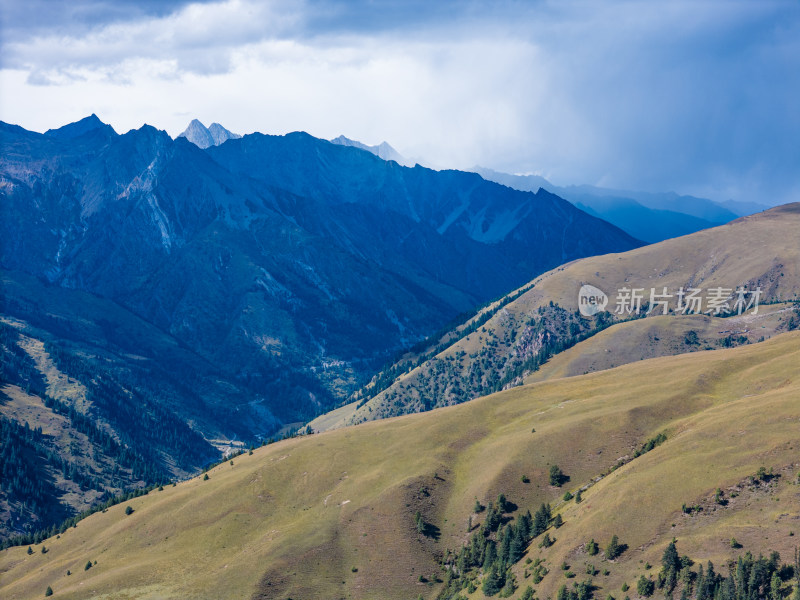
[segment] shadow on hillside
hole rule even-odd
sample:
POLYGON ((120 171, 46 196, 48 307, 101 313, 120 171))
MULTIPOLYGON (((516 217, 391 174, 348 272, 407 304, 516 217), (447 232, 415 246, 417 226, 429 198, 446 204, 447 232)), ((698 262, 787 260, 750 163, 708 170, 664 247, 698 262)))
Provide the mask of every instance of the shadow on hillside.
POLYGON ((424 526, 423 535, 438 542, 441 536, 441 531, 439 527, 430 523, 425 523, 424 526))

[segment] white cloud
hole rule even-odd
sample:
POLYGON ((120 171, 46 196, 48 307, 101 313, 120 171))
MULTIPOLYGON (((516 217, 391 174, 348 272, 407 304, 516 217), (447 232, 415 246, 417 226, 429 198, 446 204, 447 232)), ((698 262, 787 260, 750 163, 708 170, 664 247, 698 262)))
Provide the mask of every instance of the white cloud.
POLYGON ((3 47, 5 69, 0 74, 0 118, 40 131, 95 113, 122 132, 147 122, 177 135, 194 116, 206 122, 218 121, 234 131, 280 133, 301 129, 326 139, 342 133, 371 144, 386 140, 408 156, 423 156, 439 166, 467 167, 477 164, 514 172, 542 172, 556 183, 604 183, 612 186, 687 192, 706 190, 721 198, 785 197, 798 189, 800 118, 795 108, 800 86, 800 18, 783 3, 670 2, 653 11, 652 3, 540 3, 532 5, 478 5, 448 22, 411 14, 406 21, 348 22, 360 14, 346 4, 328 5, 232 0, 184 7, 173 14, 95 26, 81 35, 45 34, 3 47))

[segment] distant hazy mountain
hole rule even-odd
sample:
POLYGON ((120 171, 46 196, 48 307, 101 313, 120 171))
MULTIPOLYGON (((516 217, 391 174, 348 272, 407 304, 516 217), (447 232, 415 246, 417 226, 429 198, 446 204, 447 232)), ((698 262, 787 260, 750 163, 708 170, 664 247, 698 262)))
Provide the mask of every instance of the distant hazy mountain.
POLYGON ((341 134, 339 137, 329 140, 334 144, 353 147, 368 151, 384 160, 392 160, 403 166, 413 167, 415 163, 411 160, 404 157, 385 141, 378 145, 370 146, 358 141, 350 139, 341 134))
POLYGON ((746 216, 767 210, 769 207, 763 204, 754 202, 727 200, 728 201, 718 202, 719 205, 728 210, 740 216, 746 216))
MULTIPOLYGON (((749 212, 735 212, 710 200, 671 193, 650 193, 614 190, 585 185, 560 187, 552 184, 543 177, 532 175, 513 175, 478 167, 472 169, 487 179, 516 189, 534 191, 543 188, 568 200, 580 208, 616 225, 636 238, 652 243, 680 236, 728 222, 749 212)), ((758 212, 766 208, 755 204, 753 212, 758 212)))
POLYGON ((184 137, 199 147, 203 149, 213 146, 219 145, 230 139, 240 139, 241 135, 231 132, 218 123, 212 123, 207 129, 200 120, 194 119, 190 123, 186 130, 177 137, 184 137))

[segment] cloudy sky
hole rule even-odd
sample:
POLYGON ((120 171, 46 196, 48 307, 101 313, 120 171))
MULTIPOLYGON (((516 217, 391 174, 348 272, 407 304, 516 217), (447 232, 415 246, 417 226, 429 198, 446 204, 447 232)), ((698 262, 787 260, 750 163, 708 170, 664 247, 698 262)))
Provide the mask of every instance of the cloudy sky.
POLYGON ((0 119, 40 132, 94 113, 121 132, 149 123, 177 136, 195 116, 207 124, 216 121, 237 132, 283 133, 300 129, 326 139, 342 134, 372 144, 387 140, 402 153, 440 167, 484 166, 507 172, 540 174, 561 185, 586 183, 626 189, 691 193, 719 200, 750 200, 773 204, 800 199, 800 2, 794 0, 650 2, 610 1, 473 2, 376 0, 308 0, 184 2, 179 0, 0 0, 0 119))

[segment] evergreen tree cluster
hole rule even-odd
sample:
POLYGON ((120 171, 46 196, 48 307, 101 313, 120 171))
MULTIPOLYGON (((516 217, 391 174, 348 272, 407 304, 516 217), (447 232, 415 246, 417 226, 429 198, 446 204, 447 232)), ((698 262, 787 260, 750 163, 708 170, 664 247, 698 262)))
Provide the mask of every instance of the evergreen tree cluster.
POLYGON ((636 458, 652 450, 656 447, 662 444, 667 438, 666 434, 662 432, 653 438, 647 440, 643 446, 634 453, 633 457, 636 458))
POLYGON ((549 504, 542 504, 533 516, 529 511, 512 520, 506 515, 511 506, 502 493, 495 502, 488 502, 484 521, 472 535, 468 544, 461 548, 457 554, 448 553, 445 559, 448 576, 444 592, 440 595, 441 599, 457 597, 460 591, 468 587, 478 576, 483 575, 481 589, 485 595, 492 596, 499 593, 503 596, 513 593, 514 583, 509 568, 522 558, 531 540, 546 532, 552 523, 552 514, 549 504))
POLYGON ((46 349, 60 370, 78 381, 92 382, 86 385, 87 396, 98 416, 112 425, 122 444, 146 459, 152 467, 163 464, 163 454, 172 457, 181 469, 193 470, 216 456, 216 451, 197 433, 165 406, 168 402, 159 396, 157 390, 152 390, 138 378, 129 373, 130 382, 121 372, 109 373, 59 348, 45 344, 46 349))
MULTIPOLYGON (((421 411, 459 403, 490 394, 520 383, 524 374, 536 370, 554 355, 603 330, 612 324, 613 318, 605 312, 597 314, 593 320, 584 319, 577 311, 569 311, 553 303, 549 306, 539 308, 537 317, 531 319, 521 328, 512 324, 497 331, 482 327, 491 315, 486 313, 466 327, 450 335, 442 334, 435 339, 446 339, 431 350, 413 360, 396 364, 384 370, 358 398, 359 408, 381 392, 391 387, 400 376, 426 362, 426 366, 411 379, 386 392, 383 405, 379 410, 380 416, 387 417, 403 414, 411 408, 421 411), (465 363, 466 354, 462 351, 438 359, 437 354, 472 332, 482 337, 482 344, 479 350, 469 355, 469 361, 465 363)), ((502 307, 495 306, 492 314, 502 307)))
MULTIPOLYGON (((0 489, 16 516, 12 521, 17 532, 28 530, 24 535, 13 536, 0 542, 4 546, 43 538, 59 523, 74 513, 73 509, 61 501, 61 490, 57 488, 53 475, 58 474, 65 480, 74 482, 83 491, 99 491, 102 503, 124 489, 166 481, 170 477, 163 465, 163 457, 150 455, 154 451, 148 448, 146 455, 132 448, 130 444, 117 442, 92 416, 80 412, 73 407, 50 396, 42 376, 31 358, 20 346, 21 337, 17 330, 3 323, 0 327, 0 373, 4 379, 39 397, 45 406, 68 421, 70 430, 85 435, 92 446, 88 460, 74 460, 74 450, 67 454, 52 442, 51 436, 43 434, 41 427, 35 427, 0 416, 0 489), (102 468, 109 463, 112 468, 102 468)), ((62 352, 45 345, 52 358, 65 360, 62 352)), ((97 402, 96 390, 90 386, 88 392, 90 401, 97 402)))
POLYGON ((17 343, 19 339, 19 334, 16 329, 7 324, 0 322, 0 352, 2 356, 0 363, 0 380, 17 385, 22 388, 28 393, 43 393, 46 388, 43 378, 33 362, 27 354, 17 343))
POLYGON ((31 429, 26 422, 24 426, 0 416, 0 488, 11 502, 21 502, 32 514, 40 514, 47 509, 57 492, 49 479, 43 476, 43 467, 40 452, 43 448, 41 428, 31 429))
POLYGON ((686 556, 679 556, 674 540, 665 549, 662 559, 662 568, 653 586, 664 591, 666 597, 672 597, 679 587, 682 600, 780 600, 792 593, 791 580, 795 580, 794 595, 800 595, 800 564, 796 554, 793 566, 782 564, 780 554, 774 551, 768 557, 760 556, 756 558, 749 552, 728 564, 728 576, 718 573, 714 563, 709 561, 705 568, 701 564, 696 573, 690 569, 694 563, 686 556))
POLYGON ((357 408, 361 408, 370 400, 389 387, 401 376, 407 374, 420 365, 433 358, 452 345, 462 339, 475 332, 484 325, 505 306, 516 299, 529 290, 531 286, 525 286, 514 293, 508 295, 494 305, 491 310, 486 310, 492 302, 487 303, 477 308, 475 312, 464 313, 458 316, 450 323, 407 350, 403 350, 391 364, 383 369, 362 389, 352 398, 358 401, 357 408), (407 353, 416 355, 415 359, 400 362, 399 357, 407 353), (458 328, 462 323, 469 323, 458 328))
POLYGON ((571 589, 564 584, 559 588, 556 596, 556 600, 589 600, 593 597, 593 593, 596 588, 593 584, 591 579, 588 579, 582 582, 575 583, 571 589))

